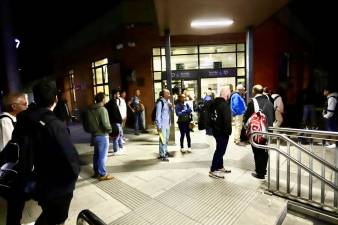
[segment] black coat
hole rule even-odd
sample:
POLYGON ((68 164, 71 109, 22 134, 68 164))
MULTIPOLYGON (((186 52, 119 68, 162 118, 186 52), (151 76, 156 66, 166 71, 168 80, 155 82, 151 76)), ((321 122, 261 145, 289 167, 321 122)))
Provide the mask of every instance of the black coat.
POLYGON ((118 106, 116 102, 116 99, 111 99, 105 106, 108 112, 109 116, 110 124, 114 124, 117 123, 121 124, 122 123, 122 119, 118 106))
POLYGON ((13 132, 12 139, 19 139, 23 136, 31 136, 35 142, 33 152, 34 169, 37 183, 37 196, 38 200, 50 199, 69 194, 73 192, 78 175, 80 171, 79 156, 74 146, 71 141, 69 133, 64 123, 57 118, 52 111, 46 108, 37 108, 24 111, 17 116, 17 123, 13 132), (37 127, 37 121, 39 121, 41 120, 47 125, 37 127))
MULTIPOLYGON (((274 112, 274 107, 268 97, 264 95, 260 95, 256 97, 256 99, 257 101, 260 109, 262 110, 266 117, 267 121, 269 127, 272 126, 275 119, 274 112)), ((245 124, 247 121, 255 111, 254 108, 254 104, 252 98, 248 104, 247 110, 244 116, 245 118, 244 117, 245 124)))
POLYGON ((231 115, 230 101, 226 101, 223 97, 219 97, 212 101, 212 102, 210 106, 209 105, 210 109, 215 109, 217 114, 217 118, 215 123, 212 124, 212 128, 213 134, 214 136, 231 135, 232 132, 231 115))

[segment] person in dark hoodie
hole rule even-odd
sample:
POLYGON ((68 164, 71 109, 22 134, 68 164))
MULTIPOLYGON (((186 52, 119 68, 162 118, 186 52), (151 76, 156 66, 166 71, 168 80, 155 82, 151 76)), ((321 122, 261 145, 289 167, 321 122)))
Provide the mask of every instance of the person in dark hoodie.
POLYGON ((106 105, 105 103, 105 108, 107 109, 109 117, 109 119, 112 129, 116 130, 117 131, 111 133, 111 137, 113 138, 113 147, 114 155, 122 155, 123 153, 123 142, 122 119, 121 114, 118 107, 118 101, 120 101, 119 96, 119 90, 113 88, 112 93, 112 98, 106 105))
POLYGON ((211 123, 213 134, 216 141, 216 149, 213 157, 212 164, 210 169, 209 176, 215 178, 224 178, 224 175, 221 173, 230 173, 232 170, 225 169, 223 165, 223 157, 225 153, 228 143, 229 137, 232 132, 231 117, 230 99, 231 91, 230 86, 225 86, 227 87, 221 89, 220 93, 220 97, 216 98, 210 105, 210 113, 212 118, 211 123))
POLYGON ((27 136, 31 135, 31 138, 36 138, 34 142, 33 155, 34 172, 36 184, 36 191, 35 197, 42 209, 42 213, 38 218, 35 225, 49 224, 63 224, 67 218, 70 204, 75 186, 80 170, 78 153, 71 141, 70 136, 64 123, 58 119, 52 111, 57 103, 57 91, 55 83, 50 81, 43 81, 33 86, 33 94, 36 107, 32 107, 18 115, 17 120, 17 124, 13 132, 12 140, 23 136, 27 136))

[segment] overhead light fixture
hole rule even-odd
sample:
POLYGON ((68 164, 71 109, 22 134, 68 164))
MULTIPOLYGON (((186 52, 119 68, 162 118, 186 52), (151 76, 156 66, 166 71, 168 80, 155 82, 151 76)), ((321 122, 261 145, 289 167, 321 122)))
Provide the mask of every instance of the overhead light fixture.
POLYGON ((209 28, 226 27, 231 25, 235 22, 233 20, 229 19, 210 19, 208 20, 195 20, 191 22, 191 27, 196 28, 209 28))

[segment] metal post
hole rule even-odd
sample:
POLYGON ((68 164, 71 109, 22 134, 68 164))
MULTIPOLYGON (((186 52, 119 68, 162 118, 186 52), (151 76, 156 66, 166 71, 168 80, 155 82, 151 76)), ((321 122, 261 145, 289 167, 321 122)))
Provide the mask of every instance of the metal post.
MULTIPOLYGON (((271 170, 271 162, 270 157, 271 155, 269 150, 268 152, 268 190, 270 190, 271 178, 270 174, 271 170)), ((269 147, 271 143, 271 138, 272 137, 268 136, 268 143, 269 147)))
MULTIPOLYGON (((301 197, 301 168, 298 164, 297 169, 297 196, 300 197, 301 197)), ((298 149, 297 154, 297 159, 300 163, 301 161, 301 151, 302 150, 298 149)), ((300 141, 297 143, 301 144, 300 141)))
MULTIPOLYGON (((321 181, 321 203, 324 204, 325 200, 325 185, 323 181, 321 181)), ((325 165, 323 164, 321 164, 321 175, 324 179, 325 177, 325 165)), ((325 148, 323 148, 322 155, 322 159, 326 160, 325 159, 325 148)))
MULTIPOLYGON (((312 190, 313 182, 313 178, 311 174, 309 174, 309 200, 312 200, 312 190)), ((311 157, 309 157, 309 162, 310 170, 313 170, 313 158, 311 157)), ((313 152, 314 152, 313 149, 313 140, 311 137, 310 142, 311 140, 310 145, 310 151, 313 152)))
MULTIPOLYGON (((278 151, 276 153, 277 158, 276 161, 276 185, 277 191, 279 191, 280 181, 280 155, 278 151)), ((281 138, 277 137, 277 149, 280 150, 280 139, 281 138)))
POLYGON ((15 45, 14 37, 12 33, 10 15, 9 4, 9 0, 0 1, 0 25, 2 28, 2 35, 3 43, 2 43, 4 51, 4 65, 6 69, 7 87, 9 92, 15 92, 20 91, 21 87, 21 83, 17 63, 17 54, 15 45))
MULTIPOLYGON (((334 207, 338 207, 338 191, 334 191, 334 207)), ((337 169, 338 167, 338 145, 337 147, 336 145, 335 152, 335 163, 337 169)), ((335 185, 338 186, 338 172, 336 172, 335 175, 335 185)), ((337 145, 337 141, 336 144, 337 145)))
POLYGON ((251 26, 247 28, 246 33, 246 89, 247 91, 246 96, 247 94, 246 99, 249 100, 252 96, 253 78, 253 27, 251 26))
MULTIPOLYGON (((166 68, 166 72, 167 88, 170 92, 172 97, 171 98, 171 103, 174 104, 172 92, 172 80, 171 61, 171 49, 170 32, 169 30, 165 30, 165 50, 166 68)), ((169 140, 169 144, 175 144, 175 131, 174 112, 174 106, 173 106, 171 114, 171 123, 169 140)))
MULTIPOLYGON (((290 194, 290 160, 291 159, 287 158, 287 193, 290 194)), ((290 158, 290 142, 287 142, 287 154, 290 158)))

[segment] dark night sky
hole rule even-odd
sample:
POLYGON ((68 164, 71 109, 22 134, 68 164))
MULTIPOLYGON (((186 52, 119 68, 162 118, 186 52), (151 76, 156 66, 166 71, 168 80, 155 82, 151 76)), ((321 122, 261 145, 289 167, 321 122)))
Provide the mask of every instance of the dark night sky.
POLYGON ((104 14, 116 5, 120 1, 116 0, 84 1, 74 0, 54 0, 42 1, 10 0, 11 15, 13 31, 14 35, 20 39, 21 43, 18 54, 22 77, 23 82, 28 81, 41 76, 49 75, 52 71, 52 65, 50 59, 50 55, 51 51, 59 46, 72 35, 89 23, 104 14))
MULTIPOLYGON (((12 14, 13 32, 21 41, 20 49, 18 50, 20 66, 22 69, 22 78, 24 82, 52 73, 52 65, 50 60, 50 52, 61 44, 74 33, 82 28, 91 21, 100 16, 115 6, 120 0, 81 1, 75 0, 50 0, 46 1, 9 0, 12 14)), ((330 56, 336 51, 334 30, 337 26, 335 21, 336 9, 332 0, 295 0, 290 2, 289 7, 292 13, 300 19, 315 41, 314 50, 316 64, 331 70, 336 70, 335 65, 335 57, 330 56)))

